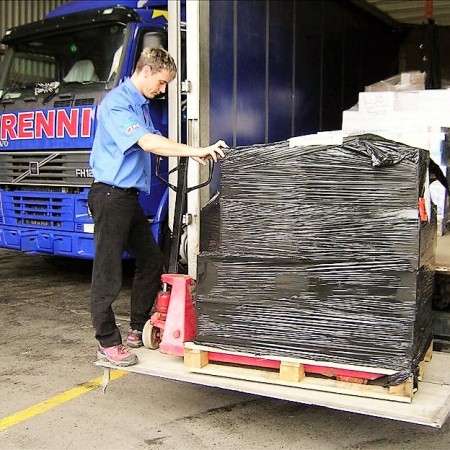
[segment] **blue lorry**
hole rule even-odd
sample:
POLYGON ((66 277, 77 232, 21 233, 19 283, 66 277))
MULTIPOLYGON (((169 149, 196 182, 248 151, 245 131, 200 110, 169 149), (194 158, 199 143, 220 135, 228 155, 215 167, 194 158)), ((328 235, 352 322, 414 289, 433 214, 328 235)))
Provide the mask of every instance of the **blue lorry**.
MULTIPOLYGON (((44 20, 8 30, 3 40, 8 46, 0 76, 0 100, 1 104, 0 129, 1 156, 0 171, 1 186, 0 247, 28 252, 85 258, 93 258, 93 225, 87 206, 87 195, 92 178, 88 162, 99 106, 106 93, 132 72, 133 64, 142 47, 148 45, 167 46, 167 10, 157 10, 158 5, 136 9, 137 1, 122 2, 122 6, 117 6, 111 2, 70 2, 49 13, 44 20)), ((151 230, 160 243, 167 214, 167 188, 153 176, 150 194, 141 193, 140 199, 148 217, 151 230)), ((152 106, 153 120, 162 133, 167 134, 167 107, 165 99, 157 99, 152 106)))
MULTIPOLYGON (((107 92, 130 75, 140 51, 145 45, 168 46, 168 10, 175 2, 164 0, 94 0, 90 1, 69 1, 52 11, 41 21, 18 26, 8 30, 2 40, 7 48, 0 72, 0 248, 36 253, 91 259, 94 255, 93 226, 87 206, 87 193, 92 180, 88 160, 101 101, 107 92)), ((310 2, 222 1, 200 2, 200 19, 195 26, 200 36, 200 48, 189 50, 185 65, 185 0, 179 2, 179 39, 174 52, 180 55, 179 80, 188 97, 196 96, 198 115, 193 122, 188 111, 178 139, 202 146, 221 138, 233 146, 276 141, 296 135, 340 128, 341 112, 356 102, 358 93, 364 85, 392 74, 398 70, 397 53, 399 44, 395 33, 384 33, 389 27, 348 2, 333 0, 310 2), (199 84, 192 90, 185 76, 189 61, 196 61, 199 84), (196 143, 192 138, 192 122, 198 127, 196 143), (386 42, 380 52, 380 39, 386 42)), ((161 244, 168 213, 168 190, 153 175, 151 193, 139 195, 154 235, 161 244)), ((167 99, 161 98, 152 103, 153 122, 167 136, 171 120, 168 114, 167 99)), ((182 99, 180 109, 187 103, 182 99)))

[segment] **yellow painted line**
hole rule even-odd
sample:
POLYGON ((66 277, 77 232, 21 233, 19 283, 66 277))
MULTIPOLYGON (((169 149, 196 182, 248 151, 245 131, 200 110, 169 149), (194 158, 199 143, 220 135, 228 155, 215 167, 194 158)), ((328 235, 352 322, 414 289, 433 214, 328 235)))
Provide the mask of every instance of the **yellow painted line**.
MULTIPOLYGON (((15 425, 52 409, 92 390, 102 386, 103 377, 99 377, 82 384, 74 388, 55 396, 35 405, 13 414, 7 417, 0 419, 0 432, 15 425)), ((113 370, 110 375, 110 379, 113 380, 121 377, 130 372, 119 370, 113 370)))

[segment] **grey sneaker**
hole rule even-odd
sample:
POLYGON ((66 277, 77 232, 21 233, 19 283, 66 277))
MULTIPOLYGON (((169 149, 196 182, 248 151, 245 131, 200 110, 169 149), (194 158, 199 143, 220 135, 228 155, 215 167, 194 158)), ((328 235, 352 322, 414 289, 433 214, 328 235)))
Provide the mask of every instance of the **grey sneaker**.
POLYGON ((138 360, 137 356, 129 351, 123 344, 120 344, 115 346, 109 347, 105 347, 99 346, 97 353, 97 357, 99 361, 109 362, 111 364, 116 366, 123 367, 130 366, 136 364, 138 360))
POLYGON ((127 344, 129 347, 136 348, 140 347, 143 345, 142 336, 142 331, 135 330, 131 329, 129 329, 127 335, 127 344))

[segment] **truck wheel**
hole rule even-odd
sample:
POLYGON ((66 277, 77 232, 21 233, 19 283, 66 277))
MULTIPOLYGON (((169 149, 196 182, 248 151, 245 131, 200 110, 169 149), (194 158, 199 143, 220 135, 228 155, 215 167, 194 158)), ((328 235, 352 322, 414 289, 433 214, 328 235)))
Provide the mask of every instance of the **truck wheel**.
POLYGON ((161 333, 159 328, 152 325, 151 320, 148 320, 145 325, 143 329, 142 335, 142 339, 144 347, 155 350, 158 349, 161 342, 161 333))

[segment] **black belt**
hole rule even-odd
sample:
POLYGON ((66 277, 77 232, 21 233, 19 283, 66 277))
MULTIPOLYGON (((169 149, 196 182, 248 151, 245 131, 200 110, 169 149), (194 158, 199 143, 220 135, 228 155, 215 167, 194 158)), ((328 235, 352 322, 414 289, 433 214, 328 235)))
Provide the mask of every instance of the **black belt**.
POLYGON ((113 189, 118 190, 122 192, 129 193, 134 195, 138 195, 140 191, 136 188, 132 187, 128 188, 124 188, 113 185, 108 184, 103 182, 95 181, 94 180, 93 184, 99 184, 104 186, 109 187, 113 189))

